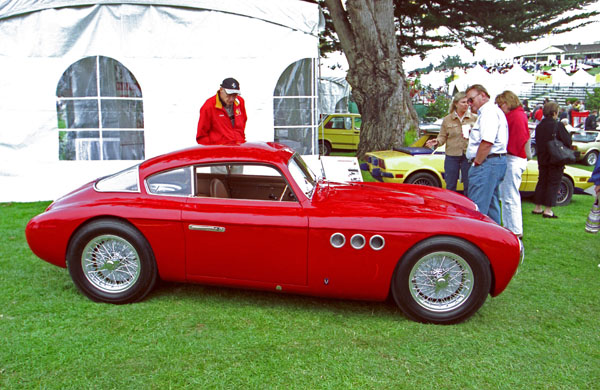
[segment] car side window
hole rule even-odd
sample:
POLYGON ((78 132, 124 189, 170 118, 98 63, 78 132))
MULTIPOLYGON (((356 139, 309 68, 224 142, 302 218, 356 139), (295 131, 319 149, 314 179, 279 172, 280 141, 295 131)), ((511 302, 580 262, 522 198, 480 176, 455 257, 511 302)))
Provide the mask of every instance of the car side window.
POLYGON ((225 198, 238 199, 293 202, 297 200, 291 188, 282 174, 273 166, 254 164, 233 164, 203 165, 195 166, 196 191, 195 196, 200 197, 225 198))
POLYGON ((192 184, 191 167, 184 167, 182 168, 174 169, 158 173, 151 176, 146 179, 146 186, 148 193, 158 195, 187 196, 192 196, 192 184))
POLYGON ((350 117, 346 117, 345 120, 344 125, 345 123, 345 129, 350 130, 352 129, 352 118, 350 117))
POLYGON ((354 120, 354 127, 356 130, 360 130, 362 121, 361 117, 355 117, 354 120))
POLYGON ((325 126, 325 128, 336 129, 343 129, 346 127, 345 120, 347 118, 341 117, 334 117, 330 119, 330 120, 325 126))
POLYGON ((103 178, 97 181, 94 186, 95 190, 101 192, 140 192, 139 179, 139 165, 136 165, 125 170, 103 178))

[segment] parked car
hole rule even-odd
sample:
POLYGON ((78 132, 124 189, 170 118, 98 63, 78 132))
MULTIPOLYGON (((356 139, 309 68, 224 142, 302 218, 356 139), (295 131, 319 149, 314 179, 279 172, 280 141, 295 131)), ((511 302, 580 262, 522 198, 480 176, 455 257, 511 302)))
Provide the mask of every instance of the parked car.
POLYGON ((92 300, 119 304, 140 301, 151 291, 157 279, 349 299, 383 301, 390 295, 408 317, 417 321, 446 324, 463 321, 475 313, 490 294, 495 297, 506 288, 522 259, 522 246, 516 236, 477 211, 473 202, 457 193, 437 188, 416 185, 354 182, 345 184, 317 180, 300 156, 288 147, 273 143, 248 143, 238 146, 197 146, 156 157, 118 173, 92 181, 57 200, 27 224, 26 237, 31 250, 43 260, 68 270, 75 285, 92 300))
POLYGON ((441 125, 443 121, 443 118, 429 117, 425 117, 420 120, 419 125, 419 130, 421 134, 425 132, 435 133, 439 133, 441 128, 441 125))
POLYGON ((326 116, 319 126, 318 132, 319 144, 321 150, 321 154, 328 155, 334 150, 357 151, 359 142, 361 123, 361 115, 350 113, 334 113, 326 116))
MULTIPOLYGON (((367 162, 361 164, 361 169, 369 171, 374 178, 379 181, 393 183, 399 183, 418 184, 442 188, 446 188, 444 167, 445 151, 445 145, 434 150, 422 147, 408 147, 392 150, 367 153, 367 162)), ((586 189, 594 184, 586 182, 591 177, 591 172, 578 168, 566 166, 557 196, 557 205, 563 206, 569 204, 575 191, 582 193, 586 189)), ((530 159, 522 176, 522 182, 520 188, 521 194, 525 196, 532 195, 538 180, 538 170, 537 161, 530 159)), ((456 190, 463 191, 463 185, 460 179, 456 190)))
POLYGON ((572 149, 579 153, 578 161, 582 161, 586 165, 591 166, 595 166, 600 152, 600 131, 586 131, 583 133, 574 133, 572 136, 572 149))
MULTIPOLYGON (((360 114, 346 113, 327 114, 319 126, 319 141, 320 153, 324 155, 330 155, 332 151, 357 151, 360 138, 360 130, 362 122, 360 114)), ((442 119, 427 117, 420 122, 419 126, 420 134, 435 134, 439 133, 442 119)))

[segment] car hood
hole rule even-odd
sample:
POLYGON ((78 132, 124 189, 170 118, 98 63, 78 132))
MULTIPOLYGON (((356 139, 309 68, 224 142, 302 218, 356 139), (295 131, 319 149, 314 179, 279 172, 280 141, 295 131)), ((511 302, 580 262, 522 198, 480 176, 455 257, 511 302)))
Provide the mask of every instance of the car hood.
POLYGON ((371 156, 375 157, 379 159, 384 159, 392 157, 402 157, 409 156, 412 154, 404 152, 393 150, 385 150, 381 151, 371 152, 367 153, 367 156, 371 156))
POLYGON ((448 190, 420 185, 364 182, 358 183, 341 183, 324 181, 319 184, 313 200, 314 205, 326 205, 326 208, 346 215, 385 216, 395 215, 409 216, 416 213, 422 216, 461 216, 470 218, 487 219, 484 215, 478 212, 475 203, 460 194, 448 190))

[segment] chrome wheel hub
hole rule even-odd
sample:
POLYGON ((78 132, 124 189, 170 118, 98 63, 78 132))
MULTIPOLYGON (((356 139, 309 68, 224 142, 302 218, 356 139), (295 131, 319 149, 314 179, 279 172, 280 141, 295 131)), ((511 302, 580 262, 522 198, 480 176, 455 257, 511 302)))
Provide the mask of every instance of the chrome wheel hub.
POLYGON ((120 237, 113 235, 103 235, 95 238, 88 243, 83 250, 81 259, 83 272, 88 281, 95 287, 105 292, 116 293, 124 291, 133 286, 139 277, 141 270, 141 265, 139 256, 135 248, 126 240, 120 237))
POLYGON ((409 289, 414 300, 421 306, 429 310, 440 312, 450 311, 459 307, 467 300, 473 290, 474 282, 473 272, 467 262, 460 256, 454 253, 446 252, 434 252, 423 257, 412 268, 409 278, 409 289))

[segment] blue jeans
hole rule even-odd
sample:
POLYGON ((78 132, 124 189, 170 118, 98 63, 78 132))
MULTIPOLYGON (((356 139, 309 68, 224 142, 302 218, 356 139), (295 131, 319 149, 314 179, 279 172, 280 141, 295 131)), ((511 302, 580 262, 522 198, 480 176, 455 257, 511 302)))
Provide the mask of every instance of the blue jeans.
POLYGON ((471 166, 469 173, 469 188, 468 197, 476 203, 480 212, 487 215, 497 223, 501 225, 501 213, 499 195, 499 188, 505 174, 507 166, 506 156, 487 158, 480 166, 471 166))
POLYGON ((459 179, 459 171, 461 174, 461 179, 464 187, 463 194, 467 195, 468 191, 468 174, 470 165, 464 153, 462 156, 452 156, 446 155, 444 162, 444 174, 446 185, 446 189, 456 191, 458 179, 459 179))

